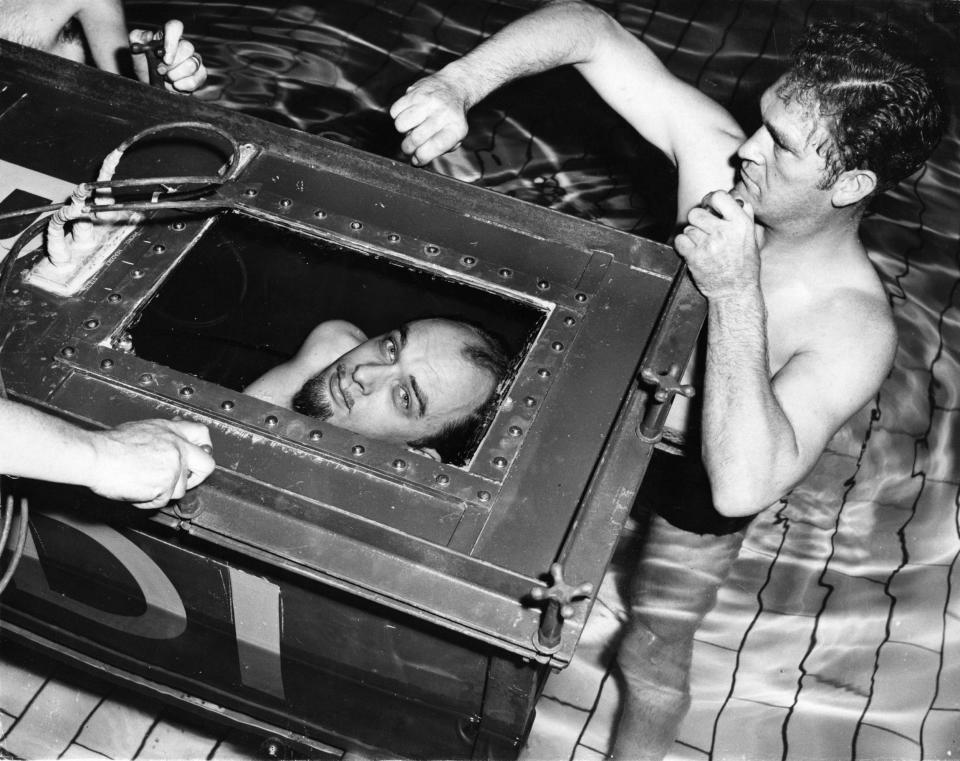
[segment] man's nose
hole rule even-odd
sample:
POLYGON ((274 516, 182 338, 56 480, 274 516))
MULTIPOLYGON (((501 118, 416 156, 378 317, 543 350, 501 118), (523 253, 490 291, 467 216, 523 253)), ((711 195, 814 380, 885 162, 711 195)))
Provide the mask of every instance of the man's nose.
POLYGON ((762 139, 762 130, 758 130, 740 145, 737 151, 737 156, 742 160, 754 163, 761 163, 763 155, 760 143, 762 139))
POLYGON ((381 364, 371 363, 357 365, 352 372, 352 378, 357 385, 359 385, 363 394, 370 394, 385 381, 389 373, 390 366, 381 364))

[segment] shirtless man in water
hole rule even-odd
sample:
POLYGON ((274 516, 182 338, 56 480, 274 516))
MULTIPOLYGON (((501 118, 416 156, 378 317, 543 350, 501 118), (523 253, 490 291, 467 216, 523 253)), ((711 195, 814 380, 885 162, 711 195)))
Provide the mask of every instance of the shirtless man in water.
POLYGON ((725 109, 669 72, 650 49, 603 12, 577 0, 549 2, 505 28, 471 52, 415 84, 390 108, 406 151, 419 166, 456 146, 467 133, 466 112, 494 89, 516 78, 571 63, 607 103, 678 166, 678 234, 673 242, 708 304, 701 458, 689 457, 687 485, 702 475, 700 496, 668 495, 686 502, 652 519, 644 555, 636 570, 630 623, 617 657, 626 690, 613 756, 626 759, 660 759, 669 749, 689 702, 688 674, 694 634, 738 551, 745 520, 782 498, 807 474, 836 430, 875 395, 892 365, 897 339, 887 295, 858 237, 858 227, 869 200, 918 169, 936 145, 947 121, 939 86, 913 47, 891 28, 811 27, 795 53, 791 68, 764 93, 759 104, 763 125, 749 138, 725 109))
POLYGON ((449 450, 458 448, 461 440, 472 433, 506 373, 507 362, 499 343, 483 330, 459 321, 436 318, 413 321, 382 335, 370 339, 354 324, 337 319, 316 326, 294 357, 264 374, 245 389, 245 393, 279 406, 286 407, 369 437, 408 445, 437 460, 449 450))
POLYGON ((94 65, 105 71, 119 74, 130 66, 140 81, 149 82, 148 63, 144 54, 130 54, 130 43, 146 44, 163 38, 163 60, 158 69, 167 89, 187 93, 197 90, 206 80, 207 71, 193 45, 183 38, 183 24, 177 20, 167 21, 162 34, 144 30, 133 30, 128 33, 122 3, 115 0, 0 0, 0 38, 14 42, 81 63, 86 62, 85 42, 94 65))

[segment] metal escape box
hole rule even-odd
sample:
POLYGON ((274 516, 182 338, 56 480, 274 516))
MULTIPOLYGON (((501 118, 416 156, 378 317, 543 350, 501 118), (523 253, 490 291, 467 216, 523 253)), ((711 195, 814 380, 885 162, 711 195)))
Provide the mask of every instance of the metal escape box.
MULTIPOLYGON (((21 258, 0 310, 4 342, 0 366, 10 397, 90 428, 111 427, 128 420, 179 416, 210 427, 217 471, 179 503, 152 513, 98 499, 84 489, 18 481, 32 508, 26 552, 2 601, 2 631, 100 674, 286 743, 298 753, 334 757, 350 747, 393 756, 461 758, 514 757, 525 739, 544 678, 569 662, 662 425, 665 408, 636 380, 687 362, 704 312, 670 248, 185 97, 175 96, 0 42, 0 212, 63 200, 77 182, 92 180, 103 157, 129 135, 150 124, 186 118, 216 124, 243 144, 248 158, 236 181, 215 191, 223 211, 150 213, 74 294, 60 296, 30 275, 31 257, 21 258), (464 465, 438 463, 404 447, 371 440, 242 394, 245 384, 293 354, 312 326, 327 318, 349 319, 373 336, 411 319, 437 314, 469 318, 503 335, 515 363, 494 417, 464 465), (545 595, 559 599, 581 582, 593 587, 560 616, 545 595)), ((229 152, 222 140, 183 132, 133 150, 122 166, 129 177, 213 173, 229 152)), ((6 220, 0 234, 6 248, 32 219, 6 220)))

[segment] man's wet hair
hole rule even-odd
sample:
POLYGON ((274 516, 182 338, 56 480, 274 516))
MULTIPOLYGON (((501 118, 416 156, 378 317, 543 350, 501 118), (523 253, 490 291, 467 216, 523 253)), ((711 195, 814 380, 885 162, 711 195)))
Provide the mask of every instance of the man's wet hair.
POLYGON ((816 104, 834 139, 823 148, 828 170, 821 187, 829 187, 845 169, 869 169, 877 175, 877 194, 889 189, 918 169, 930 155, 944 132, 948 118, 948 102, 942 78, 935 64, 921 53, 917 41, 898 27, 887 24, 867 24, 847 25, 826 22, 810 27, 793 51, 792 66, 777 93, 783 99, 816 104))
POLYGON ((467 461, 483 433, 487 422, 495 415, 502 387, 510 373, 511 361, 503 341, 497 336, 480 326, 460 318, 449 320, 466 328, 473 334, 475 340, 467 342, 462 350, 464 358, 490 375, 493 381, 491 393, 473 412, 457 420, 449 422, 436 433, 408 443, 413 448, 435 448, 444 463, 460 465, 467 461))

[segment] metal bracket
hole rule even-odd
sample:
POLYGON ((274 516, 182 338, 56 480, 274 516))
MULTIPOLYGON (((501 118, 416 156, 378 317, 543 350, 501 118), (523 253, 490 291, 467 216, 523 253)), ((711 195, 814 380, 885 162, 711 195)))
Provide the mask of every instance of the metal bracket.
POLYGON ((548 587, 537 586, 531 589, 529 596, 537 602, 546 600, 547 604, 542 611, 539 629, 532 637, 533 643, 537 650, 544 654, 553 654, 559 650, 564 619, 569 618, 574 614, 573 602, 591 595, 593 591, 593 584, 588 582, 573 586, 566 583, 563 577, 563 569, 561 563, 553 563, 549 571, 554 583, 548 587))
POLYGON ((692 385, 680 383, 681 370, 678 364, 672 364, 666 372, 656 372, 648 366, 641 369, 641 379, 647 384, 655 387, 652 397, 638 431, 640 437, 647 441, 655 442, 661 437, 663 424, 673 398, 677 393, 689 399, 695 395, 695 389, 692 385))

